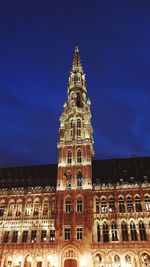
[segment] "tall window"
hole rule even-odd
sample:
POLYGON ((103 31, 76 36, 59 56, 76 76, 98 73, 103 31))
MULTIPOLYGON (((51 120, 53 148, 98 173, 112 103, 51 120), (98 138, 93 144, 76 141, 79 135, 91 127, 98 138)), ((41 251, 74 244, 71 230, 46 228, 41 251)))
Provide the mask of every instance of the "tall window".
POLYGON ((103 223, 103 241, 104 243, 109 242, 109 232, 108 225, 105 221, 105 223, 103 223))
POLYGON ((13 231, 12 239, 12 243, 17 243, 18 235, 18 231, 13 231))
POLYGON ((82 103, 81 94, 78 92, 77 91, 76 98, 76 103, 77 107, 82 107, 82 103))
POLYGON ((96 213, 99 213, 99 199, 97 197, 95 200, 96 209, 96 213))
POLYGON ((136 196, 135 199, 135 208, 136 212, 142 212, 142 207, 140 197, 136 196))
POLYGON ((25 211, 25 215, 27 216, 31 216, 33 209, 33 204, 29 202, 26 204, 25 211))
POLYGON ((21 214, 22 208, 22 204, 20 203, 19 202, 16 206, 16 216, 18 216, 18 218, 21 214))
POLYGON ((132 198, 131 197, 127 197, 127 212, 133 212, 133 205, 132 198))
POLYGON ((120 213, 124 213, 125 212, 125 208, 124 199, 121 197, 119 197, 119 211, 120 213))
POLYGON ((78 240, 82 240, 83 236, 82 229, 82 227, 77 227, 76 232, 76 239, 78 240))
POLYGON ((36 242, 36 238, 37 232, 36 230, 32 230, 31 233, 31 241, 32 243, 36 242))
POLYGON ((28 231, 24 230, 26 231, 23 231, 22 238, 22 243, 26 243, 27 241, 28 235, 28 231))
POLYGON ((66 171, 68 172, 65 172, 63 177, 64 183, 64 184, 68 190, 69 189, 71 188, 71 177, 72 175, 70 171, 66 171))
POLYGON ((5 204, 1 204, 0 207, 0 217, 3 217, 5 208, 5 204))
POLYGON ((72 160, 72 153, 70 149, 67 154, 67 163, 70 164, 71 164, 72 160))
POLYGON ((97 241, 100 242, 101 241, 100 230, 100 225, 101 224, 97 223, 97 241))
POLYGON ((81 150, 78 150, 77 153, 77 163, 81 163, 82 161, 81 150))
POLYGON ((47 231, 46 230, 42 230, 41 233, 41 242, 47 241, 46 240, 47 231))
POLYGON ((145 200, 144 198, 145 202, 146 211, 150 211, 150 196, 145 196, 145 200))
POLYGON ((55 239, 55 229, 51 229, 50 232, 50 242, 53 242, 55 239))
POLYGON ((111 197, 109 200, 109 212, 111 213, 115 211, 115 205, 114 198, 111 197))
POLYGON ((64 232, 64 239, 66 240, 70 240, 70 227, 65 227, 64 232))
POLYGON ((81 120, 79 119, 77 119, 77 137, 81 137, 81 120))
POLYGON ((147 239, 147 237, 145 227, 143 222, 141 220, 139 223, 139 232, 141 241, 146 241, 147 239))
POLYGON ((73 135, 73 120, 71 120, 70 125, 70 136, 72 139, 73 135))
POLYGON ((48 214, 49 205, 48 201, 44 201, 43 206, 43 216, 49 215, 48 214))
POLYGON ((128 255, 125 256, 125 262, 127 263, 127 267, 129 264, 129 266, 133 266, 130 264, 132 264, 131 257, 128 255))
POLYGON ((80 188, 82 187, 82 183, 83 179, 82 174, 79 170, 77 173, 77 187, 80 188))
POLYGON ((65 203, 65 212, 70 213, 71 211, 71 200, 66 200, 65 203))
POLYGON ((107 202, 105 198, 102 198, 101 201, 101 213, 106 213, 107 211, 107 202))
POLYGON ((121 225, 122 237, 122 241, 128 241, 129 239, 128 234, 128 230, 126 222, 122 222, 121 225))
POLYGON ((112 230, 111 228, 112 234, 112 241, 118 241, 118 236, 117 227, 115 222, 113 222, 111 226, 112 230))
POLYGON ((9 234, 10 232, 9 231, 5 231, 3 237, 3 243, 8 243, 9 239, 9 234))
POLYGON ((131 221, 130 226, 131 240, 133 241, 137 241, 138 239, 137 234, 136 227, 134 222, 132 222, 131 221))
POLYGON ((13 203, 9 204, 8 209, 8 215, 10 218, 13 214, 15 210, 15 204, 11 204, 13 203))
POLYGON ((41 207, 41 205, 37 200, 34 204, 33 216, 38 216, 39 215, 39 211, 41 207))
POLYGON ((78 199, 77 202, 77 212, 82 212, 83 208, 83 204, 82 199, 78 199))

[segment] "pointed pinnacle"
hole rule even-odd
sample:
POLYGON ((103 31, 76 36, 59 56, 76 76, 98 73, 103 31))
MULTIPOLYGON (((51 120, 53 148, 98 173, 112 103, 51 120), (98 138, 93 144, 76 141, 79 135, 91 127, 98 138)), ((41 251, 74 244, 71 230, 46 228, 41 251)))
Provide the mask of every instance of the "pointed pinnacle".
POLYGON ((79 50, 78 46, 76 46, 75 49, 74 58, 73 59, 72 70, 76 68, 81 68, 82 70, 82 66, 80 61, 79 50))

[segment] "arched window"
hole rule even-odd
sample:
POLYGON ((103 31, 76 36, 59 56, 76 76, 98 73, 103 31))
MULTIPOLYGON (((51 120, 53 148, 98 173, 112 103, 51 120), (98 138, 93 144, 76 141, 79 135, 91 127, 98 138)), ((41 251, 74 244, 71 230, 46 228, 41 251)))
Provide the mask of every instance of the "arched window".
POLYGON ((64 186, 68 189, 72 188, 71 187, 71 178, 72 174, 71 171, 66 171, 68 172, 65 172, 63 176, 64 186))
POLYGON ((105 221, 103 224, 103 241, 104 243, 109 242, 109 232, 108 225, 105 221))
POLYGON ((131 240, 133 241, 137 241, 138 239, 137 234, 136 227, 134 222, 130 222, 130 226, 131 240))
POLYGON ((132 265, 131 257, 128 255, 125 256, 125 261, 128 265, 126 266, 132 266, 131 263, 132 265))
POLYGON ((71 120, 70 123, 70 136, 72 139, 73 135, 73 120, 71 120))
POLYGON ((72 151, 70 149, 67 153, 67 163, 70 164, 71 164, 72 160, 72 151))
POLYGON ((70 213, 71 211, 71 200, 70 199, 66 199, 65 202, 65 211, 66 213, 70 213))
POLYGON ((43 216, 47 216, 48 214, 49 207, 49 203, 48 200, 45 200, 43 203, 43 216))
POLYGON ((100 229, 100 225, 101 224, 97 223, 97 242, 100 242, 101 240, 100 229))
POLYGON ((141 201, 139 196, 136 196, 135 199, 135 208, 136 212, 142 212, 142 208, 141 201))
POLYGON ((115 203, 114 198, 111 197, 109 200, 109 212, 111 213, 115 211, 115 203))
POLYGON ((145 200, 144 198, 145 203, 146 211, 150 211, 150 196, 145 196, 145 200))
POLYGON ((129 195, 127 198, 127 212, 133 212, 133 204, 132 199, 129 195))
POLYGON ((105 266, 103 264, 103 259, 101 255, 100 254, 96 254, 94 261, 94 267, 100 267, 103 266, 101 267, 105 266))
POLYGON ((120 257, 117 255, 114 256, 114 261, 115 265, 114 266, 116 267, 120 267, 120 257))
POLYGON ((101 201, 101 213, 106 213, 107 211, 107 202, 105 198, 102 198, 101 201))
POLYGON ((81 171, 78 171, 77 174, 77 187, 80 188, 82 187, 83 179, 83 177, 81 171))
POLYGON ((139 223, 139 232, 141 241, 146 241, 147 239, 147 237, 145 227, 143 222, 141 220, 139 223))
POLYGON ((77 107, 82 107, 82 104, 81 93, 77 92, 76 97, 76 103, 77 107))
POLYGON ((118 241, 118 236, 117 227, 115 222, 113 222, 111 226, 112 240, 113 241, 118 241))
POLYGON ((150 255, 146 254, 148 253, 143 253, 142 256, 142 266, 149 266, 150 262, 150 255))
POLYGON ((77 137, 81 137, 81 120, 79 119, 77 119, 77 137))
POLYGON ((16 215, 18 218, 21 214, 22 210, 22 199, 20 199, 17 201, 16 208, 16 215))
POLYGON ((121 197, 119 197, 119 211, 120 213, 124 213, 125 211, 125 206, 124 199, 121 197))
POLYGON ((41 204, 39 199, 34 202, 33 216, 38 216, 39 214, 40 209, 41 211, 41 204))
POLYGON ((77 81, 80 81, 81 79, 80 74, 78 74, 77 77, 77 81))
POLYGON ((96 196, 95 201, 96 213, 99 213, 99 200, 96 196))
POLYGON ((123 221, 121 224, 122 240, 123 241, 129 241, 128 232, 128 230, 126 222, 123 221))
POLYGON ((78 150, 77 153, 77 163, 81 163, 82 161, 82 159, 81 150, 78 150))
POLYGON ((6 206, 5 200, 2 200, 0 204, 0 217, 3 217, 6 206))
POLYGON ((77 200, 76 207, 76 211, 78 212, 82 212, 83 210, 83 202, 81 198, 77 200))

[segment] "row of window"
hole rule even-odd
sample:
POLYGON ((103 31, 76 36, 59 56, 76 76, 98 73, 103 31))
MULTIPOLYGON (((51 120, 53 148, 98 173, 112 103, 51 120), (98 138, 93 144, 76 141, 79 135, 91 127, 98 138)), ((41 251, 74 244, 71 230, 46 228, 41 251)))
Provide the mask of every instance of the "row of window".
MULTIPOLYGON (((64 185, 66 188, 67 189, 71 189, 71 187, 72 173, 69 169, 69 171, 66 171, 63 176, 63 179, 64 185)), ((76 174, 76 178, 77 188, 81 188, 83 183, 83 176, 81 171, 77 171, 76 174)))
MULTIPOLYGON (((76 159, 77 163, 81 163, 82 161, 82 154, 80 149, 78 149, 77 152, 76 159)), ((72 151, 70 150, 68 150, 67 155, 67 163, 70 164, 72 163, 72 151)))
MULTIPOLYGON (((25 230, 22 233, 21 241, 20 242, 24 243, 29 242, 34 243, 38 241, 37 238, 37 230, 32 230, 29 237, 29 231, 25 230)), ((41 232, 41 236, 39 237, 39 241, 42 242, 47 242, 45 241, 53 242, 55 239, 55 230, 53 229, 52 228, 48 234, 48 231, 46 230, 42 230, 41 232)), ((13 231, 12 235, 10 237, 10 231, 5 231, 2 238, 2 242, 5 243, 11 242, 12 243, 17 243, 18 241, 18 237, 19 231, 13 231)))
POLYGON ((128 225, 124 220, 121 224, 121 237, 119 237, 119 233, 117 225, 115 222, 112 223, 110 227, 109 226, 107 222, 104 222, 101 230, 100 225, 101 224, 97 223, 96 228, 96 240, 94 241, 101 242, 109 242, 110 240, 113 241, 130 241, 128 240, 134 241, 138 241, 138 240, 142 241, 146 241, 147 239, 147 234, 146 232, 144 223, 141 221, 138 223, 138 227, 137 228, 135 224, 132 220, 128 225), (138 230, 136 229, 138 228, 138 230))
MULTIPOLYGON (((118 209, 120 213, 131 212, 142 212, 143 210, 143 209, 140 197, 136 196, 134 199, 134 202, 132 198, 128 196, 125 201, 123 197, 119 197, 117 205, 118 205, 118 209)), ((114 212, 116 211, 115 200, 112 198, 110 198, 108 202, 107 202, 106 198, 102 198, 100 204, 99 201, 96 197, 95 201, 96 213, 103 213, 114 212)), ((150 197, 147 196, 144 198, 145 206, 146 211, 150 211, 150 197)))
MULTIPOLYGON (((77 200, 76 205, 76 211, 78 212, 82 212, 83 210, 83 203, 82 199, 78 199, 80 200, 77 200)), ((71 200, 68 200, 68 198, 65 202, 65 211, 66 213, 70 213, 72 208, 71 205, 71 200)))
POLYGON ((25 206, 24 207, 22 203, 15 204, 13 203, 7 205, 5 204, 0 204, 0 217, 3 217, 4 215, 4 214, 9 217, 15 216, 18 217, 22 216, 20 215, 28 216, 26 217, 31 216, 36 217, 40 215, 43 216, 48 216, 49 212, 50 211, 53 213, 55 209, 54 205, 53 207, 52 205, 51 210, 49 208, 49 204, 48 202, 44 202, 42 206, 42 203, 36 202, 34 204, 30 202, 28 204, 27 202, 25 206))
MULTIPOLYGON (((71 238, 71 230, 70 226, 68 226, 64 228, 64 240, 70 240, 71 238)), ((77 227, 76 230, 76 240, 82 240, 83 238, 83 231, 82 227, 77 227)))

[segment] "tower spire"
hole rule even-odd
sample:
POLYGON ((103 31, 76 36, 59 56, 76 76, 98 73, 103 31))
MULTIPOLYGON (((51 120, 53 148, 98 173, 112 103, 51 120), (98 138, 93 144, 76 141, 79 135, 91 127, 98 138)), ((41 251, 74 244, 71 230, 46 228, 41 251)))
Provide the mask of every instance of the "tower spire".
POLYGON ((72 67, 72 71, 78 70, 82 71, 82 65, 80 59, 79 51, 79 47, 77 46, 76 45, 75 49, 73 61, 72 67))

